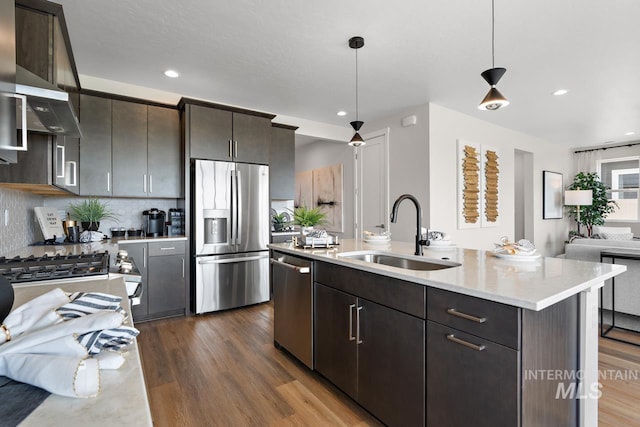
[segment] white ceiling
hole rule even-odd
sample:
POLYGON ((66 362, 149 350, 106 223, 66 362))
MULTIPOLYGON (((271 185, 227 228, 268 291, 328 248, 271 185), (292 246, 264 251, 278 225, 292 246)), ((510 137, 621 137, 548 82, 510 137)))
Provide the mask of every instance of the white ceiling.
POLYGON ((355 118, 355 54, 346 41, 355 34, 365 37, 365 47, 359 50, 360 119, 367 122, 406 107, 431 102, 525 133, 570 146, 581 146, 640 139, 640 1, 632 0, 496 0, 496 64, 509 70, 497 86, 512 103, 508 108, 491 112, 476 109, 489 87, 479 74, 491 66, 491 0, 462 0, 252 0, 141 0, 133 1, 57 0, 64 8, 77 67, 80 74, 143 86, 268 112, 346 126, 355 118), (181 72, 180 79, 168 79, 161 73, 169 67, 181 72), (571 91, 561 98, 550 94, 561 87, 571 91), (336 117, 338 109, 350 112, 346 117, 336 117), (637 135, 623 136, 633 130, 637 135))

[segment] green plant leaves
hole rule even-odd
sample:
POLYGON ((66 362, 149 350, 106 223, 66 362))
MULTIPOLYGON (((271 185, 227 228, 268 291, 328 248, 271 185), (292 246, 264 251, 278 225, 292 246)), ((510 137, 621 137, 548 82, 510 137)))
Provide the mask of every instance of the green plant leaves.
MULTIPOLYGON (((603 225, 606 217, 616 209, 617 205, 615 201, 607 199, 607 187, 600 179, 597 173, 593 172, 589 173, 580 172, 574 178, 573 183, 566 189, 571 190, 592 190, 593 198, 591 206, 580 206, 580 223, 587 226, 590 236, 591 234, 593 225, 603 225)), ((577 219, 577 208, 573 206, 568 209, 568 214, 572 219, 577 219)))

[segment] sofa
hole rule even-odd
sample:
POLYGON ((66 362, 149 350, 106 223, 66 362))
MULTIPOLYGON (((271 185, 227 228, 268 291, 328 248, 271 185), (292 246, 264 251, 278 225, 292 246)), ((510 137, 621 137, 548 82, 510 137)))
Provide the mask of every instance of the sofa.
MULTIPOLYGON (((640 239, 633 239, 628 228, 618 227, 619 230, 613 230, 615 227, 601 227, 598 233, 599 237, 605 236, 611 238, 578 238, 565 245, 565 258, 585 261, 600 262, 600 252, 607 250, 619 250, 637 253, 640 258, 640 239)), ((640 316, 640 260, 621 260, 617 259, 615 264, 623 264, 627 266, 627 271, 616 277, 615 298, 615 308, 617 312, 640 316)), ((610 279, 604 287, 604 302, 600 302, 605 309, 611 309, 611 294, 610 279)), ((602 262, 611 263, 611 258, 605 258, 602 262)))

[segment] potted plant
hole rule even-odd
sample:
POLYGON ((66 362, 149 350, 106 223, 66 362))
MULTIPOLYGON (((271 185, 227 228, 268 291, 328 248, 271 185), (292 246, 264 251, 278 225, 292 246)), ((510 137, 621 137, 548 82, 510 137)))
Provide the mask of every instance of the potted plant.
POLYGON ((301 232, 304 236, 315 227, 313 226, 326 224, 327 220, 326 217, 326 213, 322 211, 320 207, 313 208, 309 208, 305 206, 300 206, 293 209, 293 224, 301 226, 301 232))
POLYGON ((284 212, 283 212, 275 214, 272 218, 272 221, 274 228, 275 231, 280 231, 289 224, 289 215, 284 212))
POLYGON ((103 203, 94 197, 77 203, 72 203, 68 205, 68 209, 70 216, 81 223, 83 230, 94 231, 98 231, 101 219, 111 219, 116 220, 117 216, 112 211, 108 209, 107 203, 103 203))
MULTIPOLYGON (((593 234, 593 225, 603 225, 607 216, 614 211, 617 206, 616 202, 607 198, 607 190, 609 190, 599 177, 596 172, 586 173, 580 172, 574 178, 573 183, 566 189, 571 190, 592 190, 592 205, 580 206, 580 223, 585 225, 587 229, 587 236, 589 237, 593 234)), ((569 217, 577 221, 577 207, 573 206, 568 210, 569 217)))

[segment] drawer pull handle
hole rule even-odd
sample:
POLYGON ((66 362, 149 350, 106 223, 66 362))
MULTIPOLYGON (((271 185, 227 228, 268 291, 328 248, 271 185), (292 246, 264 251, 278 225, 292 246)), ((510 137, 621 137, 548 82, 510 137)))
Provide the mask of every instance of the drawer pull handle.
POLYGON ((478 323, 482 323, 486 322, 486 318, 484 317, 478 317, 464 313, 460 312, 453 308, 447 308, 446 312, 451 315, 478 323))
POLYGON ((175 250, 175 247, 161 247, 160 249, 161 251, 166 250, 175 250))
POLYGON ((485 350, 486 346, 484 345, 477 345, 464 340, 460 339, 456 337, 452 334, 447 334, 446 336, 447 340, 454 342, 475 350, 477 351, 481 351, 485 350))

